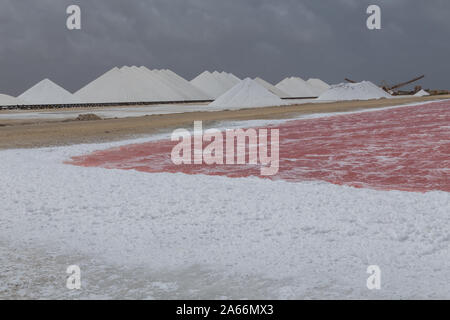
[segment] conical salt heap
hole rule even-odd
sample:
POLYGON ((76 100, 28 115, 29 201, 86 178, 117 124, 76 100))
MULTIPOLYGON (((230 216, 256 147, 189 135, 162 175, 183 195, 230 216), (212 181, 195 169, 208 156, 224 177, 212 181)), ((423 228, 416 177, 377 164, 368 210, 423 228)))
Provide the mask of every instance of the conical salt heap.
POLYGON ((231 109, 249 108, 287 105, 287 103, 255 81, 249 78, 247 78, 240 82, 209 105, 210 108, 231 109))

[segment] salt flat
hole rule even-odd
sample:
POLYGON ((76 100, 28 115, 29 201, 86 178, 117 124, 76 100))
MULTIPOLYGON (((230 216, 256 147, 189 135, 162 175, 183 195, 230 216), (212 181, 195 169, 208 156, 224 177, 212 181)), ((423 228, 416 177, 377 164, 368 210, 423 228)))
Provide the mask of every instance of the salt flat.
POLYGON ((450 218, 447 211, 450 201, 449 192, 435 191, 424 193, 360 189, 321 182, 291 182, 259 179, 161 173, 144 173, 131 170, 114 170, 78 167, 64 164, 71 157, 102 149, 168 137, 160 135, 143 139, 101 144, 79 145, 38 149, 0 151, 2 183, 0 187, 0 273, 3 277, 0 286, 0 297, 45 298, 180 298, 240 299, 285 298, 289 299, 318 298, 327 299, 450 298, 449 288, 445 284, 450 282, 449 239, 450 218), (65 269, 70 264, 79 264, 82 271, 82 290, 72 293, 65 288, 65 269), (382 268, 382 291, 369 291, 366 287, 366 267, 373 263, 382 268))

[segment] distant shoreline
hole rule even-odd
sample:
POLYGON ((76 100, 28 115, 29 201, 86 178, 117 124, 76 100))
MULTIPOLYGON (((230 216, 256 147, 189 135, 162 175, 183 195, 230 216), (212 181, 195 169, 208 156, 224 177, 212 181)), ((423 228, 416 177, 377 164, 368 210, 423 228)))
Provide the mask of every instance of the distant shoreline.
MULTIPOLYGON (((343 112, 386 107, 418 102, 427 102, 437 100, 449 99, 450 95, 444 96, 416 97, 362 101, 347 101, 327 103, 310 103, 295 105, 224 111, 198 112, 192 112, 168 114, 161 114, 130 118, 110 119, 86 121, 80 121, 61 119, 0 120, 0 150, 5 149, 30 148, 69 145, 84 143, 93 143, 115 141, 149 135, 186 126, 190 127, 194 121, 201 120, 206 123, 214 121, 233 121, 267 119, 288 119, 293 116, 320 113, 343 112)), ((95 113, 96 108, 84 110, 80 108, 79 113, 95 113)))

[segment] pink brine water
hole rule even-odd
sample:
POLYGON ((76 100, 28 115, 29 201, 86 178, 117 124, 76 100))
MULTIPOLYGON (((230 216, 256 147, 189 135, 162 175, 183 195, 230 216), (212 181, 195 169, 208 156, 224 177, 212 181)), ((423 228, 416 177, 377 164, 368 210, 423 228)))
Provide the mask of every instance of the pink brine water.
POLYGON ((231 177, 245 177, 254 176, 269 179, 280 179, 293 182, 319 180, 341 185, 388 190, 399 190, 424 192, 433 190, 450 191, 450 101, 434 103, 369 112, 346 114, 314 119, 293 120, 273 127, 280 130, 280 161, 278 173, 273 176, 261 177, 259 165, 174 165, 171 160, 171 150, 178 143, 168 140, 164 140, 124 146, 96 152, 86 155, 74 157, 67 163, 79 166, 115 169, 132 169, 144 172, 162 172, 215 175, 231 177))

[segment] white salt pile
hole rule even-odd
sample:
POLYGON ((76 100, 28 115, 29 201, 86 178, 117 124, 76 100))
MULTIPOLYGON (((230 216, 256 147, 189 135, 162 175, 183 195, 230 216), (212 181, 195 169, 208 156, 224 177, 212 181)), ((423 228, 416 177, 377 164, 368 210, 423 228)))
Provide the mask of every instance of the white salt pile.
POLYGON ((305 81, 309 84, 314 88, 318 95, 319 95, 331 88, 331 86, 325 82, 320 79, 312 78, 305 81))
POLYGON ((128 85, 123 79, 123 76, 121 76, 119 68, 115 67, 91 82, 74 94, 84 102, 89 103, 126 102, 128 99, 126 92, 124 88, 128 85))
POLYGON ((240 79, 233 75, 234 74, 224 72, 220 73, 216 71, 212 73, 205 71, 189 82, 193 85, 213 98, 216 98, 223 94, 240 82, 240 79))
POLYGON ((165 68, 164 70, 154 70, 154 72, 158 72, 164 76, 171 81, 172 85, 174 85, 179 88, 183 89, 189 97, 188 101, 189 100, 210 100, 213 98, 193 85, 188 81, 174 72, 165 68))
POLYGON ((346 100, 365 100, 387 98, 391 98, 392 96, 376 85, 369 81, 365 81, 358 83, 343 83, 333 86, 328 90, 319 96, 319 100, 339 101, 346 100))
POLYGON ((414 93, 414 96, 419 97, 430 96, 430 94, 426 91, 422 89, 423 90, 418 91, 415 95, 414 93))
POLYGON ((26 104, 35 104, 39 105, 56 104, 73 104, 79 102, 73 94, 48 79, 44 79, 23 93, 18 97, 21 100, 25 101, 26 104))
POLYGON ((275 86, 285 92, 291 96, 291 97, 300 98, 313 97, 317 97, 319 94, 315 88, 302 79, 298 77, 291 77, 283 80, 275 86))
POLYGON ((210 96, 194 86, 191 83, 169 70, 151 70, 145 67, 127 66, 120 68, 113 68, 78 91, 74 94, 85 102, 92 103, 120 103, 143 102, 193 101, 202 100, 212 100, 210 96))
POLYGON ((249 108, 262 107, 286 105, 287 103, 277 96, 250 78, 241 81, 209 105, 209 107, 221 109, 234 109, 249 108))
POLYGON ((129 67, 125 66, 120 69, 118 75, 125 84, 123 88, 125 92, 124 102, 141 102, 164 101, 183 101, 187 99, 187 96, 181 91, 171 85, 170 80, 168 80, 156 72, 154 72, 145 68, 129 67))
POLYGON ((231 73, 226 73, 229 78, 233 80, 236 85, 238 83, 242 80, 233 74, 231 73))
POLYGON ((19 99, 9 95, 4 94, 0 94, 0 106, 11 106, 22 105, 26 104, 25 102, 19 99))
POLYGON ((210 96, 214 98, 218 97, 226 91, 227 90, 223 88, 223 84, 218 81, 217 80, 209 71, 205 71, 199 75, 195 78, 190 81, 192 85, 193 85, 206 93, 210 96))
POLYGON ((291 97, 290 95, 278 88, 274 86, 270 83, 258 77, 253 80, 255 81, 261 85, 274 94, 281 98, 287 98, 291 97))

